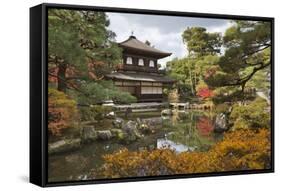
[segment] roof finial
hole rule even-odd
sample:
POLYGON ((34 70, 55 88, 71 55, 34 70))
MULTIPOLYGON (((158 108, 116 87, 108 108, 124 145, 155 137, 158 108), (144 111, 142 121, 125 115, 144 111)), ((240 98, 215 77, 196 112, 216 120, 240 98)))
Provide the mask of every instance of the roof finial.
POLYGON ((133 39, 131 38, 136 39, 135 35, 134 37, 134 31, 132 29, 131 34, 129 38, 130 38, 133 39))

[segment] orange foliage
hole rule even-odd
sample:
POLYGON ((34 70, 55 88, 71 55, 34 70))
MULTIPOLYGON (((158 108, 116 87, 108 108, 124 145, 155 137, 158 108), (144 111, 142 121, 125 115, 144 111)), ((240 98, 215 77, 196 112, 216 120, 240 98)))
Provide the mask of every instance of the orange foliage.
POLYGON ((49 88, 48 91, 48 131, 54 135, 60 135, 63 128, 64 129, 70 127, 71 124, 74 120, 77 115, 77 110, 75 101, 68 98, 64 93, 51 88, 49 88))
POLYGON ((198 85, 196 86, 197 96, 198 96, 204 99, 213 97, 214 95, 213 91, 212 91, 204 81, 200 81, 198 85))
POLYGON ((126 149, 121 150, 116 153, 104 156, 105 163, 102 168, 94 172, 93 176, 97 177, 97 174, 102 177, 117 178, 123 177, 144 176, 169 175, 174 174, 204 173, 209 172, 217 172, 243 170, 258 169, 263 169, 270 168, 271 163, 270 158, 270 131, 267 129, 261 129, 257 130, 237 130, 233 132, 226 133, 223 140, 212 147, 209 151, 203 152, 185 152, 178 154, 171 150, 167 149, 158 149, 151 151, 146 150, 137 152, 131 152, 126 149))
POLYGON ((198 96, 205 99, 206 98, 213 97, 214 95, 213 91, 211 90, 207 87, 202 87, 198 89, 197 94, 198 96))

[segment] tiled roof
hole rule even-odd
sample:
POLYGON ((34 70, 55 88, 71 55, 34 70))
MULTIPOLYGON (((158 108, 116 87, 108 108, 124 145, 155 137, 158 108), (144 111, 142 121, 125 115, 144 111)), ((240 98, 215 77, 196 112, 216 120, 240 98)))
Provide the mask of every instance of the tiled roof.
POLYGON ((172 54, 167 52, 161 51, 155 48, 148 45, 147 44, 140 41, 134 36, 130 36, 128 39, 118 44, 122 47, 139 50, 146 52, 155 54, 162 58, 165 57, 169 56, 172 54))

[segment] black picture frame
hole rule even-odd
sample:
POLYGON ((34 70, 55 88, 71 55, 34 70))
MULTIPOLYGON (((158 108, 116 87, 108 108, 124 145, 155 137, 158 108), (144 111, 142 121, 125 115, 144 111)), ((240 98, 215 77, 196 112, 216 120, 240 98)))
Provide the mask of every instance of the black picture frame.
POLYGON ((39 186, 46 187, 73 185, 96 184, 102 183, 125 182, 169 179, 188 178, 212 176, 241 175, 246 174, 269 173, 274 172, 274 18, 267 17, 232 15, 217 14, 197 13, 187 12, 169 11, 134 9, 107 7, 88 6, 82 5, 48 4, 41 4, 30 8, 30 182, 39 186), (256 21, 266 21, 271 23, 271 31, 272 51, 271 58, 272 62, 271 67, 271 146, 271 158, 272 164, 270 169, 258 170, 252 170, 225 172, 219 172, 196 174, 176 175, 126 178, 78 181, 73 181, 49 183, 48 180, 48 162, 47 164, 48 157, 47 114, 48 99, 47 98, 48 94, 47 89, 48 85, 47 74, 47 55, 48 48, 47 11, 49 8, 83 10, 92 10, 108 12, 125 13, 132 13, 156 15, 164 15, 186 17, 214 18, 225 19, 251 20, 256 21))

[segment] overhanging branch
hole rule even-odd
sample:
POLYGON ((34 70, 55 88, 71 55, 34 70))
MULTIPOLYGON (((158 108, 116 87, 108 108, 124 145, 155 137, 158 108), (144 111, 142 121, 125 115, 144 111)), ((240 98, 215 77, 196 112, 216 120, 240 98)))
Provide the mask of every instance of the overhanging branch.
POLYGON ((222 86, 237 86, 242 85, 240 86, 245 86, 246 83, 253 77, 255 73, 265 68, 270 65, 270 62, 266 64, 263 64, 259 67, 255 67, 252 72, 248 75, 244 77, 237 80, 236 82, 232 83, 223 83, 222 86))

